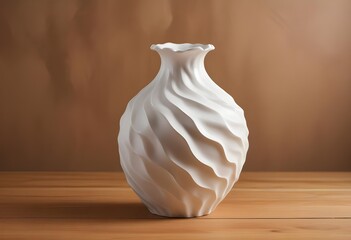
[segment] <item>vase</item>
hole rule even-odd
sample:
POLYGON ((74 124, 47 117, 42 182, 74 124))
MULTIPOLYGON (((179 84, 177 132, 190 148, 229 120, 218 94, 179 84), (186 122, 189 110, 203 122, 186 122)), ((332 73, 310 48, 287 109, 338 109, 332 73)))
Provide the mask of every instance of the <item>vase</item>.
POLYGON ((238 179, 244 164, 248 147, 248 130, 243 111, 236 103, 231 96, 213 82, 205 70, 204 61, 205 55, 215 47, 210 44, 182 44, 167 43, 152 45, 151 49, 157 51, 161 59, 161 67, 155 78, 133 98, 129 102, 120 120, 120 127, 118 139, 121 166, 125 174, 128 183, 152 214, 170 217, 193 217, 206 215, 212 212, 231 190, 238 179))

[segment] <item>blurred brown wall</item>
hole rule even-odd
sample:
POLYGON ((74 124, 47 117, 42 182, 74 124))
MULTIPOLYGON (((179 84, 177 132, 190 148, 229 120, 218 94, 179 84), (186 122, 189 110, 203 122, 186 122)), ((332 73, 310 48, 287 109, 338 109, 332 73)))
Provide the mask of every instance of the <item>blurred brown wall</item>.
POLYGON ((235 98, 245 111, 250 131, 250 147, 245 170, 351 170, 351 1, 332 0, 306 1, 250 1, 208 0, 146 1, 55 1, 25 0, 21 1, 0 1, 0 170, 119 170, 117 146, 118 121, 128 101, 156 75, 160 63, 158 55, 148 49, 152 43, 173 42, 213 43, 217 48, 207 56, 206 64, 209 74, 215 81, 235 98))

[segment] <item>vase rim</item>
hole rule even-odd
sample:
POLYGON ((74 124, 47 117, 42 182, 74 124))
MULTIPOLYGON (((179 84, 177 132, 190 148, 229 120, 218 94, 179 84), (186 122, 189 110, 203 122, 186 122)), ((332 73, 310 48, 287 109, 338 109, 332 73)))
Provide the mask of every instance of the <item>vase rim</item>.
POLYGON ((216 48, 211 44, 203 44, 195 43, 197 44, 185 43, 178 43, 166 42, 168 43, 158 44, 152 44, 150 48, 151 49, 156 51, 161 50, 169 50, 173 52, 185 52, 198 49, 198 50, 205 51, 210 51, 216 48))

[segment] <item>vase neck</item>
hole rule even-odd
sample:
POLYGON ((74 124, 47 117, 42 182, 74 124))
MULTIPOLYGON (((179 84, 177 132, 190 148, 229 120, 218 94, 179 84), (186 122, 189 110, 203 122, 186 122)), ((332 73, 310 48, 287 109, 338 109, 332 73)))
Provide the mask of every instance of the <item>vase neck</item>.
POLYGON ((161 60, 161 69, 165 71, 175 71, 179 70, 204 69, 204 59, 207 53, 208 52, 204 52, 193 50, 195 51, 181 52, 173 52, 169 51, 163 52, 159 52, 159 53, 161 60))

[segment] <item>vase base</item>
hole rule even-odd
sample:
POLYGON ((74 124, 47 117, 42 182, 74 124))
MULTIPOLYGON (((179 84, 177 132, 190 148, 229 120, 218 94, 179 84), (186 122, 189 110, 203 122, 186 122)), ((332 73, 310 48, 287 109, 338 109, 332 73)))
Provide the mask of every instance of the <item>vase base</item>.
POLYGON ((153 214, 154 215, 161 217, 168 218, 192 218, 203 217, 209 215, 211 212, 200 214, 175 214, 177 213, 173 214, 161 213, 154 210, 148 208, 149 212, 153 214))

